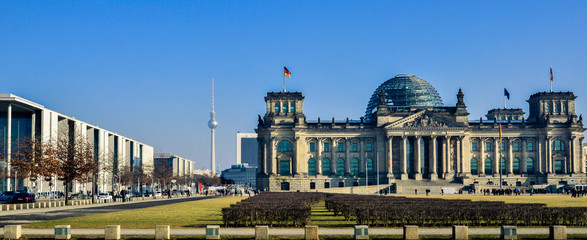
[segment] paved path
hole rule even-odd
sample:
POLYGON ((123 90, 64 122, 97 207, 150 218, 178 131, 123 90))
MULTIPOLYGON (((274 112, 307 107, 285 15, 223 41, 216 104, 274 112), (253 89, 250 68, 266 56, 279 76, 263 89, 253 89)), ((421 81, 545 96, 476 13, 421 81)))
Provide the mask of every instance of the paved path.
MULTIPOLYGON (((255 228, 220 228, 220 235, 231 236, 254 236, 255 228)), ((304 235, 304 228, 269 228, 269 235, 288 236, 300 236, 304 235)), ((350 236, 354 234, 353 228, 319 228, 319 235, 345 235, 350 236)), ((201 236, 205 235, 205 228, 195 228, 193 229, 171 229, 171 235, 178 236, 201 236)), ((403 228, 373 228, 368 230, 370 235, 403 235, 403 228)), ((450 228, 419 228, 419 235, 452 235, 452 229, 450 228)), ((148 235, 152 236, 156 233, 154 229, 121 229, 121 235, 130 236, 143 236, 148 235)), ((517 228, 518 235, 549 235, 549 229, 547 228, 517 228)), ((469 235, 500 235, 500 228, 469 228, 469 235)), ((25 228, 21 230, 24 236, 31 235, 53 235, 55 229, 31 229, 25 228)), ((72 235, 104 235, 104 229, 71 229, 72 235)), ((567 234, 587 234, 587 228, 567 228, 567 234)), ((0 235, 4 234, 3 227, 0 231, 0 235)))
POLYGON ((18 224, 26 224, 32 222, 45 221, 80 216, 119 211, 124 210, 142 208, 190 201, 194 201, 209 198, 211 197, 203 197, 197 196, 195 197, 183 197, 168 199, 156 199, 140 200, 128 202, 119 202, 81 205, 46 208, 27 209, 21 210, 4 211, 0 212, 0 226, 18 224))

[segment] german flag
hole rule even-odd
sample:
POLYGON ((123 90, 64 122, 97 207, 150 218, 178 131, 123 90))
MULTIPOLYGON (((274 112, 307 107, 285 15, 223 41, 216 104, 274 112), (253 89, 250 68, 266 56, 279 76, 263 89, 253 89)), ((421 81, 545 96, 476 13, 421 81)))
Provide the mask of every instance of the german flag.
POLYGON ((552 67, 550 67, 550 78, 551 84, 553 81, 553 76, 552 67))
POLYGON ((284 65, 284 77, 286 77, 291 78, 291 73, 284 65))

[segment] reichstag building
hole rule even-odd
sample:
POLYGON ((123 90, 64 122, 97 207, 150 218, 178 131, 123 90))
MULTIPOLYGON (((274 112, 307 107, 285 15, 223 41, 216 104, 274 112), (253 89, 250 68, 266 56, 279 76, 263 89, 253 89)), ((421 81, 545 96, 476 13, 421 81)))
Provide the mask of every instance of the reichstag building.
POLYGON ((446 106, 435 88, 424 80, 412 75, 398 75, 382 83, 374 92, 367 105, 365 116, 358 120, 307 120, 303 112, 304 96, 299 92, 269 92, 265 98, 266 110, 264 117, 259 116, 258 132, 259 152, 257 186, 260 190, 277 191, 312 191, 328 188, 365 185, 367 180, 369 185, 403 182, 451 182, 465 185, 498 186, 500 182, 509 187, 517 186, 550 185, 586 182, 582 143, 584 130, 581 117, 575 113, 575 95, 571 92, 539 92, 531 95, 527 101, 529 105, 527 118, 523 109, 490 109, 485 118, 470 121, 463 93, 459 88, 455 106, 446 106), (502 131, 500 140, 500 124, 502 131))

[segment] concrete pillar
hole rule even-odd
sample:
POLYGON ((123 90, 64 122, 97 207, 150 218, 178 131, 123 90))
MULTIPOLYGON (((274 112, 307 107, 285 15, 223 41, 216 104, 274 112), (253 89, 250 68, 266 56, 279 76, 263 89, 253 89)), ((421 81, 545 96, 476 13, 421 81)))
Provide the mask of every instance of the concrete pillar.
POLYGON ((267 225, 264 225, 260 226, 255 226, 255 240, 268 240, 269 238, 268 230, 268 226, 267 225))
MULTIPOLYGON (((7 127, 6 148, 6 158, 7 168, 6 166, 7 173, 10 173, 11 169, 11 160, 12 132, 12 105, 13 104, 9 103, 7 109, 7 127)), ((6 181, 7 191, 13 190, 15 191, 18 189, 11 189, 11 178, 7 176, 6 181)))
POLYGON ((454 225, 452 228, 452 239, 455 240, 467 240, 469 239, 468 234, 468 226, 460 226, 454 225))
POLYGON ((319 226, 312 226, 306 225, 304 229, 305 229, 305 235, 304 239, 307 240, 319 240, 318 227, 319 226))
POLYGON ((168 225, 156 225, 155 232, 155 239, 158 240, 169 240, 170 238, 170 226, 168 225))
POLYGON ((218 225, 207 225, 206 230, 206 239, 220 239, 219 228, 221 227, 218 225))
POLYGON ((71 238, 71 225, 56 225, 54 228, 54 238, 57 239, 64 239, 66 240, 71 238))
POLYGON ((414 165, 414 179, 416 180, 420 180, 422 179, 421 166, 421 138, 422 140, 421 136, 416 136, 415 139, 416 144, 415 145, 415 152, 414 150, 415 155, 413 160, 414 162, 413 167, 414 165))
POLYGON ((368 226, 366 225, 355 225, 354 228, 354 236, 356 240, 358 240, 369 239, 368 226))
POLYGON ((501 226, 501 228, 500 235, 501 239, 517 239, 517 227, 515 226, 501 226))
POLYGON ((105 228, 105 236, 104 234, 105 240, 119 240, 120 238, 120 225, 106 225, 105 228))
POLYGON ((4 228, 4 239, 9 239, 13 240, 20 239, 21 237, 22 230, 21 229, 21 225, 5 225, 4 228))
POLYGON ((430 148, 429 152, 431 156, 429 166, 430 166, 429 171, 429 179, 432 180, 437 180, 438 175, 437 172, 437 160, 438 162, 437 155, 437 148, 436 141, 437 137, 436 136, 432 136, 429 143, 430 147, 428 148, 430 148))
POLYGON ((400 175, 401 180, 405 180, 408 179, 407 170, 407 135, 406 137, 405 135, 401 137, 401 154, 400 158, 401 164, 401 177, 400 175))
POLYGON ((403 230, 403 239, 408 240, 418 240, 419 238, 419 233, 418 226, 416 225, 404 225, 403 230))
POLYGON ((552 240, 566 240, 567 238, 567 231, 566 226, 562 225, 551 225, 549 228, 549 239, 552 240))

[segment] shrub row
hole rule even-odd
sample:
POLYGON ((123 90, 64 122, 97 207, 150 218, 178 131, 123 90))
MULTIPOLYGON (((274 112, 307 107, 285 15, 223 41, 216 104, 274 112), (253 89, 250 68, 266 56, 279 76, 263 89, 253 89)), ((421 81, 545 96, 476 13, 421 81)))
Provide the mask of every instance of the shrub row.
POLYGON ((299 227, 307 225, 310 220, 311 214, 311 204, 319 202, 324 200, 325 194, 321 193, 290 193, 266 192, 251 198, 246 199, 236 204, 232 204, 229 208, 223 208, 222 211, 224 227, 251 227, 257 225, 264 225, 284 227, 299 227))
POLYGON ((343 216, 348 221, 355 221, 359 224, 366 224, 371 226, 392 227, 399 227, 405 225, 417 225, 425 227, 450 226, 455 225, 484 226, 496 226, 507 225, 530 226, 564 225, 571 226, 587 226, 587 208, 568 207, 564 208, 550 208, 543 204, 505 204, 504 202, 459 200, 448 200, 428 198, 413 198, 382 196, 374 196, 339 194, 328 194, 325 200, 326 208, 336 215, 343 216))

